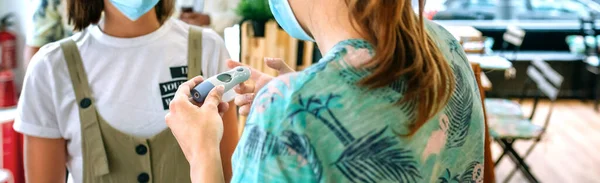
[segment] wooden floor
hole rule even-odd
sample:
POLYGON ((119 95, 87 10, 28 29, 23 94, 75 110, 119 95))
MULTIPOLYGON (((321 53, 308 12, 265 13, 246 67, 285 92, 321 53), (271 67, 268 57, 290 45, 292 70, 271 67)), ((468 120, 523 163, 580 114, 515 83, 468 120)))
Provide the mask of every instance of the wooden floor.
MULTIPOLYGON (((530 169, 540 182, 549 183, 587 183, 600 182, 600 113, 594 111, 591 102, 585 103, 579 100, 561 100, 555 105, 547 133, 542 141, 541 140, 525 161, 530 165, 530 169)), ((506 156, 496 167, 496 176, 497 182, 504 182, 505 178, 514 167, 514 163, 506 156)), ((545 101, 538 106, 538 113, 534 118, 534 123, 542 125, 545 117, 549 108, 549 102, 545 101)), ((532 143, 525 141, 514 143, 517 151, 523 154, 532 143)), ((518 170, 517 172, 509 182, 528 182, 518 170)), ((499 145, 492 144, 494 160, 500 155, 501 149, 499 145)), ((524 102, 524 109, 528 115, 531 110, 531 101, 524 102)))

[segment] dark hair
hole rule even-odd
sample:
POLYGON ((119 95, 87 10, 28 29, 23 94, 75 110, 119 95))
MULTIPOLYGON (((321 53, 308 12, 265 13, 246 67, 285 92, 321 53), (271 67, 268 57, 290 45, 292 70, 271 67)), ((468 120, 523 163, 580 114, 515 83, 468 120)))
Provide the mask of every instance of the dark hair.
POLYGON ((372 88, 378 88, 392 85, 400 76, 405 76, 407 87, 402 100, 397 103, 416 104, 413 122, 410 127, 410 135, 414 133, 427 121, 433 117, 444 108, 453 93, 455 80, 450 66, 434 42, 425 30, 423 15, 424 0, 419 0, 419 15, 415 14, 410 0, 346 0, 355 28, 362 33, 366 40, 375 46, 375 54, 371 61, 365 67, 373 69, 373 73, 359 82, 360 85, 372 88))
MULTIPOLYGON (((68 22, 74 26, 74 30, 77 31, 83 30, 91 24, 97 24, 100 20, 102 13, 104 9, 104 0, 67 0, 68 14, 68 22)), ((160 0, 158 4, 155 7, 155 9, 159 22, 162 23, 170 17, 174 10, 175 0, 160 0)))

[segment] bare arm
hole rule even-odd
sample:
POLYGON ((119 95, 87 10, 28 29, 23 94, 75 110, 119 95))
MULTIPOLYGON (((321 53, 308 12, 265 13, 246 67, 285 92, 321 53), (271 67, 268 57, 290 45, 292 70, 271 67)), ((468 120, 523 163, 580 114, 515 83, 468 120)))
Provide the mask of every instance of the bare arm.
POLYGON ((66 169, 65 167, 67 154, 66 147, 66 141, 63 139, 53 139, 41 138, 25 135, 24 138, 24 156, 25 166, 26 182, 31 183, 62 183, 66 182, 66 169))
POLYGON ((229 110, 223 115, 224 129, 223 137, 220 146, 221 163, 222 161, 223 173, 226 182, 229 182, 232 176, 231 158, 239 140, 238 129, 237 109, 236 108, 234 102, 229 102, 229 110))
POLYGON ((190 165, 191 177, 191 181, 194 183, 203 183, 207 182, 214 183, 223 183, 225 182, 221 165, 221 158, 219 154, 219 149, 213 148, 207 148, 209 149, 204 149, 195 152, 199 153, 195 155, 196 159, 189 161, 190 165))
POLYGON ((39 51, 40 47, 32 46, 26 46, 24 52, 24 68, 27 68, 32 57, 39 51))
MULTIPOLYGON (((222 115, 220 115, 221 111, 225 111, 227 107, 221 100, 224 90, 224 86, 216 86, 208 95, 202 106, 199 107, 188 100, 191 96, 190 89, 203 81, 202 76, 198 76, 180 85, 170 105, 169 113, 165 116, 165 120, 179 144, 190 165, 190 176, 193 183, 202 183, 206 182, 215 183, 224 183, 223 170, 221 162, 221 153, 219 145, 224 134, 224 121, 222 115)), ((230 114, 230 112, 224 112, 230 114)))

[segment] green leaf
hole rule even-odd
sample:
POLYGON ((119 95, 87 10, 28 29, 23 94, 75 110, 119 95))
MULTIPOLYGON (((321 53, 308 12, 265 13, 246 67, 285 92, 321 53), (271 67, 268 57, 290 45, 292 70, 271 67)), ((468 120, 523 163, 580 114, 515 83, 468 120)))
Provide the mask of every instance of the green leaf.
POLYGON ((236 9, 236 13, 240 16, 245 20, 266 21, 267 21, 273 18, 273 15, 270 9, 269 5, 268 0, 241 0, 236 9))

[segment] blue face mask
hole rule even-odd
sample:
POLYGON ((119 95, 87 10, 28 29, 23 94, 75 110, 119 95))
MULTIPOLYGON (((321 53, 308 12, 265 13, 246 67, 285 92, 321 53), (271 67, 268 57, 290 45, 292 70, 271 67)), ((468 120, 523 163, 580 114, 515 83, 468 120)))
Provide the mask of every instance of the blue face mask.
POLYGON ((291 36, 298 39, 303 40, 310 41, 314 41, 314 39, 308 35, 300 25, 295 16, 288 1, 289 0, 269 0, 270 8, 276 20, 283 29, 291 36))
POLYGON ((158 0, 110 0, 111 3, 121 12, 131 20, 134 21, 136 20, 149 11, 160 1, 158 0))

